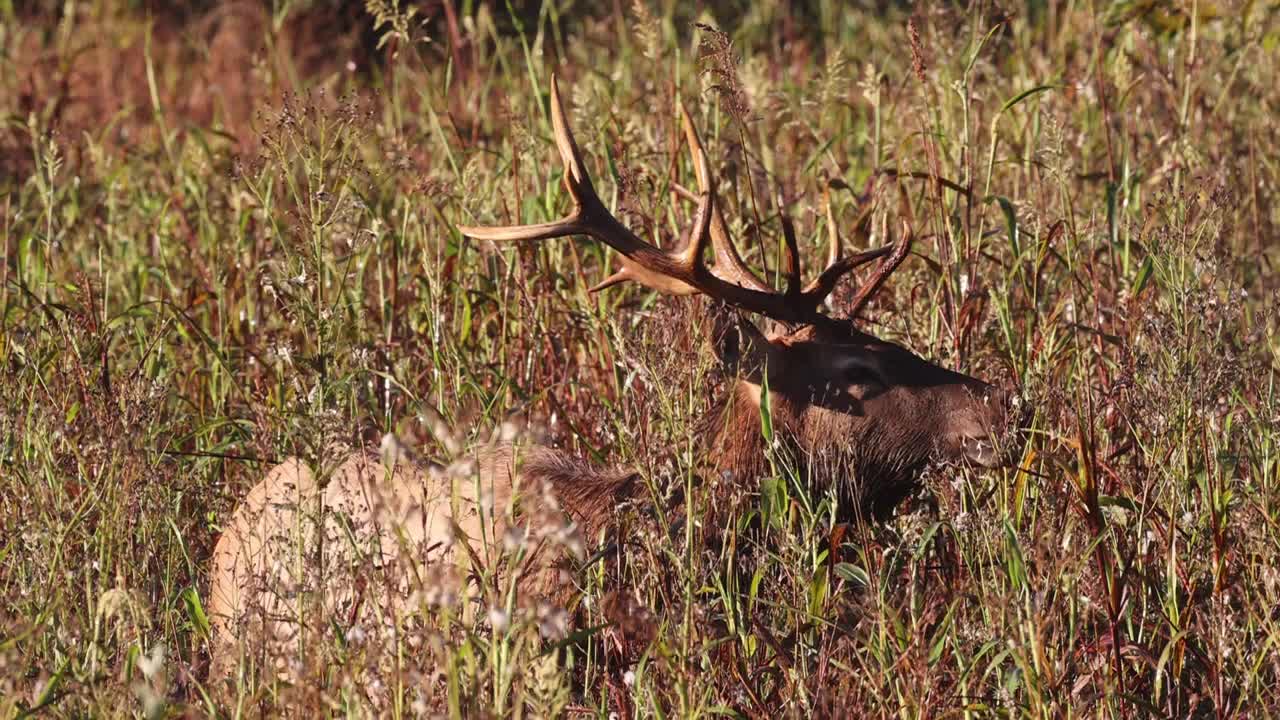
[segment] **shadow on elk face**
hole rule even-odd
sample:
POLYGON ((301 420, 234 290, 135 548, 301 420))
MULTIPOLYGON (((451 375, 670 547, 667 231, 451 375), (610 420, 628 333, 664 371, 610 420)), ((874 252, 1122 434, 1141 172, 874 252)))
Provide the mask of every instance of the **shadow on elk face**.
MULTIPOLYGON (((743 417, 758 417, 764 386, 769 388, 769 410, 773 425, 792 446, 817 486, 836 486, 847 499, 878 516, 891 509, 910 490, 923 467, 932 460, 968 462, 989 468, 1000 464, 1005 456, 996 439, 1009 423, 1012 392, 931 363, 904 348, 860 331, 852 322, 832 319, 767 338, 751 321, 736 315, 721 313, 714 316, 711 347, 727 372, 736 376, 733 401, 743 417)), ((763 454, 763 446, 742 453, 763 454)), ((745 432, 759 435, 758 428, 750 425, 745 432)))
MULTIPOLYGON (((828 196, 826 206, 829 247, 826 266, 808 285, 802 282, 798 247, 790 220, 782 214, 786 287, 781 292, 759 278, 739 255, 720 210, 707 156, 687 110, 678 106, 698 185, 696 192, 673 183, 674 192, 697 204, 682 246, 671 249, 655 248, 619 222, 599 198, 565 117, 556 79, 552 76, 550 108, 556 143, 564 166, 564 184, 575 205, 566 218, 536 225, 458 228, 469 237, 498 241, 536 241, 586 234, 620 253, 622 268, 591 290, 599 290, 628 280, 669 295, 703 295, 733 309, 767 318, 779 331, 766 337, 752 322, 735 313, 712 312, 713 349, 728 371, 739 377, 725 407, 711 452, 717 469, 745 479, 762 468, 767 453, 761 441, 760 400, 767 372, 772 423, 805 463, 812 482, 821 488, 850 484, 858 505, 880 507, 898 502, 930 459, 966 460, 992 466, 1001 459, 992 438, 1004 428, 1010 395, 974 378, 937 366, 901 347, 860 331, 852 320, 833 319, 819 310, 840 281, 860 266, 878 260, 879 264, 855 293, 846 311, 854 319, 909 253, 914 239, 906 205, 899 238, 896 244, 845 256, 828 196), (711 248, 715 264, 708 267, 704 257, 711 248)), ((868 203, 856 227, 865 235, 871 209, 868 203)))

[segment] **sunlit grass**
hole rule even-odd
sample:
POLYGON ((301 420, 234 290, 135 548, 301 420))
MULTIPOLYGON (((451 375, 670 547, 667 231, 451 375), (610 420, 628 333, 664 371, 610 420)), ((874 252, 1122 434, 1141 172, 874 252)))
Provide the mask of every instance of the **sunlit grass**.
POLYGON ((429 714, 705 716, 1264 716, 1280 710, 1280 436, 1276 381, 1275 114, 1280 11, 1259 3, 1199 3, 1200 15, 1143 5, 1031 4, 1006 17, 984 4, 876 12, 820 1, 801 14, 771 1, 700 16, 672 2, 590 12, 547 3, 520 10, 458 4, 458 30, 375 2, 377 50, 316 35, 324 8, 286 7, 241 26, 232 12, 208 26, 262 49, 255 55, 154 24, 124 3, 69 3, 62 18, 26 17, 0 1, 0 208, 0 714, 73 716, 306 713, 390 716, 429 714), (992 471, 935 467, 893 520, 835 530, 840 511, 777 455, 726 512, 696 438, 721 383, 690 326, 699 303, 623 288, 587 294, 617 260, 587 241, 506 247, 463 239, 456 224, 550 221, 568 207, 545 113, 550 72, 557 71, 601 196, 641 235, 669 244, 690 213, 669 196, 669 177, 692 177, 679 152, 673 91, 685 100, 706 137, 728 217, 751 263, 777 279, 781 232, 774 197, 785 196, 808 260, 824 252, 823 188, 837 178, 836 218, 851 222, 869 180, 876 180, 875 241, 894 228, 904 187, 921 241, 872 308, 868 329, 949 367, 1019 386, 1034 412, 1016 466, 992 471), (434 461, 456 460, 428 418, 436 408, 470 446, 516 416, 546 430, 555 446, 601 463, 636 467, 653 501, 624 512, 630 537, 621 579, 589 571, 571 642, 556 645, 498 572, 484 611, 467 618, 433 607, 434 627, 315 649, 300 661, 299 684, 248 665, 230 688, 208 678, 207 560, 234 505, 273 463, 293 455, 323 469, 336 443, 373 447, 389 432, 434 461), (655 628, 651 645, 618 654, 600 629, 616 583, 655 628), (724 29, 734 45, 716 44, 698 21, 724 29), (116 59, 115 85, 95 73, 116 59))

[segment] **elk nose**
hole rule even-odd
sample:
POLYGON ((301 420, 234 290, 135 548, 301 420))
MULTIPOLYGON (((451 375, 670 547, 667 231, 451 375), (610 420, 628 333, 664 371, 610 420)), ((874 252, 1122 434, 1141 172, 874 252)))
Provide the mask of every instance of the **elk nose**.
POLYGON ((995 467, 1004 463, 1011 450, 1004 441, 1008 435, 1007 431, 1016 422, 1020 428, 1022 422, 1021 417, 1024 411, 1022 399, 1014 388, 986 385, 973 394, 976 407, 971 423, 960 439, 960 451, 970 461, 984 467, 995 467))
POLYGON ((999 431, 1006 433, 1025 429, 1031 420, 1032 414, 1031 404, 1026 401, 1017 387, 1007 386, 996 390, 997 394, 992 396, 992 406, 1000 408, 994 423, 999 431))
POLYGON ((1002 432, 1011 424, 1021 425, 1027 408, 1016 388, 1009 386, 986 386, 978 396, 983 406, 987 421, 995 432, 1002 432))

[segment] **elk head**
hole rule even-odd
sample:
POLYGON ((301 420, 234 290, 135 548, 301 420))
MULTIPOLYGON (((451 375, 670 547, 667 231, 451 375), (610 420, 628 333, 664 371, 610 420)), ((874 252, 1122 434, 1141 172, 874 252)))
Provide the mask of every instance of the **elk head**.
POLYGON ((971 461, 990 466, 999 460, 992 438, 1005 423, 1010 394, 977 379, 934 365, 904 348, 861 331, 853 320, 911 250, 914 235, 905 218, 897 244, 845 256, 828 202, 830 245, 826 267, 809 284, 802 284, 798 248, 789 222, 785 222, 787 288, 779 292, 759 278, 739 256, 720 210, 705 150, 684 106, 679 109, 698 184, 697 193, 676 185, 677 192, 697 204, 683 247, 667 250, 651 246, 619 222, 598 197, 565 117, 555 76, 551 80, 551 114, 557 148, 564 164, 564 181, 575 207, 561 220, 534 225, 499 227, 459 227, 466 236, 497 241, 535 241, 586 234, 620 253, 622 268, 596 286, 592 292, 629 280, 670 296, 702 294, 729 307, 774 321, 768 336, 740 314, 714 313, 711 345, 719 358, 737 379, 711 458, 721 470, 737 473, 761 466, 764 461, 759 409, 766 386, 774 430, 796 450, 816 485, 837 487, 864 509, 886 510, 907 492, 925 464, 933 458, 971 461), (847 321, 820 313, 820 307, 842 278, 858 267, 877 259, 880 263, 852 299, 847 321), (713 268, 704 263, 708 244, 716 257, 713 268))

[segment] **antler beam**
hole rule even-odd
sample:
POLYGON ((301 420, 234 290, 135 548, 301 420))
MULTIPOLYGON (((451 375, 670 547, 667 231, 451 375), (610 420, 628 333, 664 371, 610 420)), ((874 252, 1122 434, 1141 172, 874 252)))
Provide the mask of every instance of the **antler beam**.
POLYGON ((567 123, 556 77, 552 75, 550 87, 550 109, 556 144, 565 169, 563 182, 575 206, 563 219, 534 225, 492 227, 458 226, 462 233, 473 238, 500 241, 537 241, 573 235, 588 235, 608 245, 622 256, 622 268, 591 289, 595 291, 629 280, 659 292, 674 295, 703 294, 740 309, 786 323, 813 323, 825 317, 817 310, 842 277, 859 266, 881 257, 890 256, 874 272, 872 282, 860 289, 855 301, 855 312, 860 309, 908 253, 911 237, 908 229, 900 243, 840 258, 839 235, 834 233, 827 267, 804 290, 799 289, 799 266, 793 238, 789 239, 788 291, 779 293, 760 280, 741 259, 719 208, 707 157, 690 116, 681 102, 679 110, 687 145, 691 154, 699 187, 696 194, 679 187, 681 193, 696 200, 696 209, 683 248, 661 250, 639 238, 612 215, 596 193, 577 144, 567 123), (703 261, 707 244, 712 246, 716 261, 714 272, 703 261))

